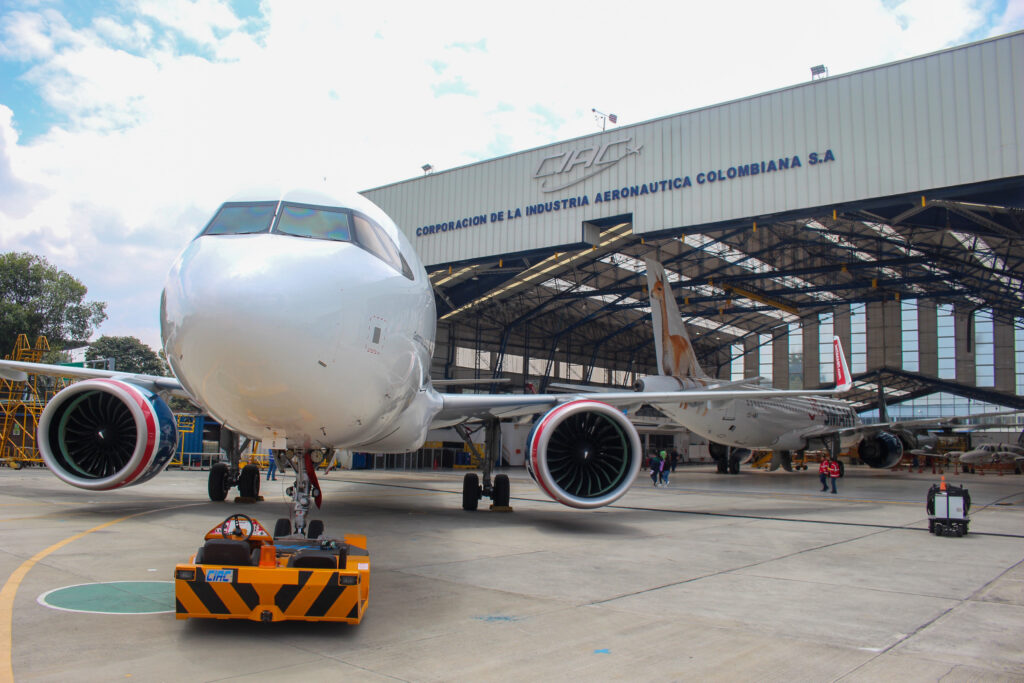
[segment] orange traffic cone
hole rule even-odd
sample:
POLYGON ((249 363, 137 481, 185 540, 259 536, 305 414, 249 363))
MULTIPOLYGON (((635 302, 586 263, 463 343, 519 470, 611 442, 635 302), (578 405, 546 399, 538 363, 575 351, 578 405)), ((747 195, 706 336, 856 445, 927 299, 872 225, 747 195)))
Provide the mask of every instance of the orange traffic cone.
POLYGON ((942 491, 946 491, 947 490, 947 486, 944 475, 941 478, 940 486, 940 490, 942 491))

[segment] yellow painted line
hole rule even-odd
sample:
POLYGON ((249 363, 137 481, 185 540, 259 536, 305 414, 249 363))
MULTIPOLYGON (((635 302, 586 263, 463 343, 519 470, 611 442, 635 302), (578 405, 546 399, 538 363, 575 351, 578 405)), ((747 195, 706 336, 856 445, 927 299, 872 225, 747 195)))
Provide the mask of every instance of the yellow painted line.
POLYGON ((21 583, 29 571, 44 558, 67 545, 89 534, 109 527, 116 524, 139 516, 172 509, 203 504, 201 503, 188 504, 150 510, 132 514, 110 521, 69 537, 41 551, 21 564, 9 577, 0 592, 0 683, 14 683, 12 658, 13 642, 13 610, 15 595, 21 583))

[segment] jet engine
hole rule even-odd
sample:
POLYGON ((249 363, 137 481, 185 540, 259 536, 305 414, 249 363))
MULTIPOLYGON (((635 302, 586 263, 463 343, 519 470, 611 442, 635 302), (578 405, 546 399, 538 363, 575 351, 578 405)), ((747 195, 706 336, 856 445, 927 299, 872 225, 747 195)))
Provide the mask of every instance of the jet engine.
POLYGON ((882 432, 866 438, 858 445, 858 457, 871 468, 890 468, 895 466, 900 460, 904 451, 902 442, 896 435, 886 432, 882 432))
POLYGON ((156 394, 143 387, 112 379, 93 379, 76 383, 59 392, 47 405, 40 418, 37 435, 38 448, 47 467, 59 478, 70 485, 89 490, 107 490, 142 483, 160 473, 169 463, 177 445, 177 432, 174 417, 166 403, 156 394))
POLYGON ((539 487, 553 499, 567 506, 587 509, 600 507, 614 502, 626 492, 638 474, 642 459, 642 448, 636 429, 623 413, 610 405, 593 400, 582 399, 555 406, 537 422, 527 440, 527 469, 539 487))

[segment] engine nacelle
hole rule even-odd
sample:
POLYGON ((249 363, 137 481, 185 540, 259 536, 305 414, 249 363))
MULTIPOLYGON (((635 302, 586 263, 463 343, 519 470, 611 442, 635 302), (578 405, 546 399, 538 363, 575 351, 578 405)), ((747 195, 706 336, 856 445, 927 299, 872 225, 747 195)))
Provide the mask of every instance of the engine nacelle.
POLYGON ((683 382, 678 378, 671 376, 659 375, 643 376, 637 380, 634 385, 634 390, 638 392, 660 392, 677 391, 686 388, 683 382))
POLYGON ((903 454, 903 445, 901 441, 896 435, 886 432, 881 432, 873 436, 864 438, 858 446, 858 457, 871 468, 892 468, 899 462, 903 454))
POLYGON ((622 496, 635 480, 641 466, 642 448, 636 429, 623 413, 610 405, 593 400, 582 399, 560 405, 552 409, 537 422, 527 440, 526 468, 542 490, 555 500, 570 507, 589 509, 608 505, 622 496))
POLYGON ((59 478, 70 485, 89 490, 107 490, 142 483, 160 473, 169 463, 177 445, 177 432, 174 417, 166 403, 157 395, 146 389, 123 381, 108 379, 96 379, 78 382, 59 392, 47 405, 40 418, 37 435, 37 444, 46 466, 59 478))

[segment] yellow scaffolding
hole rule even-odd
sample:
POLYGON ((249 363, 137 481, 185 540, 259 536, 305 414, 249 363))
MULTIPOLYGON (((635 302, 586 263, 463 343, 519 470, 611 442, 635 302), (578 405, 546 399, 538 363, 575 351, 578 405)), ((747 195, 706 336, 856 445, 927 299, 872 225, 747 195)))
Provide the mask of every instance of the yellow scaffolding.
MULTIPOLYGON (((16 469, 28 464, 38 464, 42 462, 36 447, 36 433, 40 416, 48 400, 71 382, 71 378, 56 378, 40 375, 28 375, 27 381, 15 381, 0 378, 0 463, 16 469)), ((49 351, 49 344, 45 336, 38 336, 34 345, 30 346, 26 335, 20 334, 17 339, 14 350, 6 359, 24 362, 41 362, 45 353, 49 351)))

